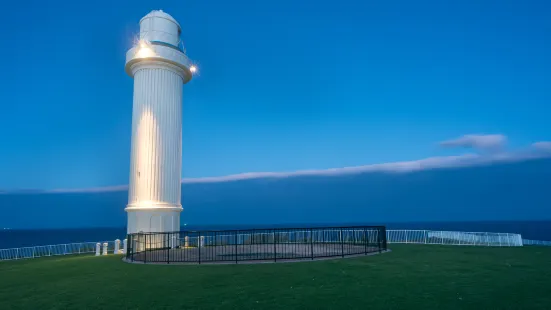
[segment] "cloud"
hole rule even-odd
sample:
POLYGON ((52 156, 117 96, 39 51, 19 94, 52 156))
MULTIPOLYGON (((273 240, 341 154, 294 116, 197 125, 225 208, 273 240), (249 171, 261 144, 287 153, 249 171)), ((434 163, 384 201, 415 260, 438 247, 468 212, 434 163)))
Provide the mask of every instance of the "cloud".
POLYGON ((497 153, 488 155, 472 154, 467 154, 456 156, 433 157, 419 160, 368 165, 350 167, 315 170, 302 170, 290 172, 258 172, 238 174, 217 177, 187 178, 182 179, 182 183, 186 184, 203 183, 214 183, 263 178, 283 178, 303 176, 332 176, 379 172, 386 173, 406 173, 425 170, 451 168, 456 168, 489 165, 501 163, 516 162, 551 157, 551 150, 543 152, 536 149, 532 148, 518 152, 502 153, 497 153))
POLYGON ((551 141, 540 141, 542 142, 537 142, 532 144, 532 147, 540 151, 547 152, 551 152, 551 141))
POLYGON ((450 148, 462 147, 467 148, 471 148, 479 150, 490 151, 495 151, 500 150, 504 147, 507 142, 507 137, 503 135, 499 134, 485 135, 465 135, 456 139, 440 142, 440 146, 450 148))
POLYGON ((110 192, 123 191, 128 189, 128 185, 115 185, 117 186, 101 187, 88 188, 76 189, 56 189, 44 191, 42 192, 53 193, 89 193, 106 192, 110 192))
POLYGON ((182 179, 182 183, 186 184, 223 182, 262 178, 282 178, 302 176, 331 176, 362 173, 375 172, 403 173, 436 168, 457 167, 473 164, 480 159, 480 155, 471 154, 457 156, 435 157, 420 160, 388 163, 359 166, 326 169, 314 170, 301 170, 289 172, 257 172, 237 174, 217 177, 189 178, 182 179))
MULTIPOLYGON (((303 170, 288 172, 253 172, 216 177, 186 178, 182 179, 182 184, 213 183, 266 178, 284 178, 304 176, 332 176, 379 172, 386 173, 406 173, 425 170, 436 169, 469 167, 521 161, 543 158, 551 158, 551 142, 543 141, 532 144, 529 148, 513 152, 499 152, 479 154, 468 154, 453 156, 433 157, 419 160, 387 163, 329 169, 309 170, 303 170)), ((507 137, 500 135, 467 135, 458 139, 442 142, 446 146, 468 146, 485 149, 504 145, 507 137)), ((119 185, 115 186, 77 189, 58 189, 42 191, 32 191, 32 193, 91 193, 124 191, 128 189, 128 185, 119 185)), ((0 191, 0 194, 31 193, 28 191, 0 191)))

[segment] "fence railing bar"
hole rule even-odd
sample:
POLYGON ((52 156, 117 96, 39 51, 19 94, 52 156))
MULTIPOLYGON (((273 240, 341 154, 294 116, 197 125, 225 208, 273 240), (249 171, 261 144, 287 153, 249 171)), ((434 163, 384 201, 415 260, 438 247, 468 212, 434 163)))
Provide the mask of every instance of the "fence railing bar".
MULTIPOLYGON (((372 247, 384 249, 386 243, 439 244, 468 246, 517 246, 530 245, 551 246, 551 241, 524 239, 520 234, 506 233, 419 230, 386 230, 380 226, 356 226, 354 227, 333 227, 256 229, 254 233, 245 230, 213 231, 197 232, 199 231, 169 232, 170 235, 163 239, 154 239, 154 233, 144 233, 134 236, 129 235, 126 256, 131 260, 137 259, 142 250, 143 260, 157 259, 151 255, 162 256, 166 255, 166 262, 171 262, 172 258, 170 250, 184 244, 183 239, 190 248, 195 248, 203 252, 200 260, 211 260, 211 251, 206 249, 202 251, 199 247, 210 246, 218 246, 223 243, 229 245, 234 244, 235 260, 247 259, 247 257, 240 258, 238 254, 238 245, 250 244, 265 250, 269 248, 265 243, 273 243, 273 253, 270 254, 274 261, 278 260, 279 256, 286 257, 284 253, 278 254, 280 246, 282 250, 291 245, 297 246, 304 242, 308 242, 310 247, 309 251, 299 254, 309 258, 326 255, 328 253, 318 253, 318 247, 322 252, 332 245, 340 244, 338 256, 348 255, 350 251, 354 251, 366 253, 371 251, 372 247), (165 255, 150 252, 150 248, 157 244, 163 244, 167 247, 165 255), (353 247, 360 243, 364 247, 361 251, 353 247), (179 238, 182 232, 184 238, 179 238)), ((94 253, 96 242, 82 242, 14 248, 0 249, 0 261, 7 260, 35 258, 50 256, 94 253)), ((109 250, 113 251, 114 241, 107 241, 109 250)))

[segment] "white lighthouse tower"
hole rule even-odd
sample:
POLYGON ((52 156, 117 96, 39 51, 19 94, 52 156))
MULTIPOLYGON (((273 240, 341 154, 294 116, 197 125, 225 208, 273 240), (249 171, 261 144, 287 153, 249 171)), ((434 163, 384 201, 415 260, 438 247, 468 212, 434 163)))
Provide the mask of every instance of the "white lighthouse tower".
POLYGON ((129 185, 129 199, 126 210, 128 217, 127 233, 146 232, 180 231, 181 196, 182 125, 182 99, 183 85, 191 79, 194 68, 180 46, 181 27, 173 17, 162 11, 152 11, 140 20, 140 29, 139 42, 127 52, 125 70, 134 80, 130 178, 129 185))

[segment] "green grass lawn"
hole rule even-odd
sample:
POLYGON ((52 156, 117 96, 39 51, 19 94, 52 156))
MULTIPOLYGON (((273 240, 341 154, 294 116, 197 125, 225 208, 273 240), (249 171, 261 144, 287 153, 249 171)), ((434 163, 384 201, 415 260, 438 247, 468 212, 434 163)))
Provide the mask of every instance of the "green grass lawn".
POLYGON ((121 256, 107 256, 103 257, 83 256, 45 258, 0 263, 0 309, 83 309, 87 308, 124 309, 428 309, 551 309, 551 247, 493 248, 475 247, 405 245, 391 245, 392 252, 374 256, 309 262, 243 265, 181 265, 177 266, 128 264, 121 261, 121 256))

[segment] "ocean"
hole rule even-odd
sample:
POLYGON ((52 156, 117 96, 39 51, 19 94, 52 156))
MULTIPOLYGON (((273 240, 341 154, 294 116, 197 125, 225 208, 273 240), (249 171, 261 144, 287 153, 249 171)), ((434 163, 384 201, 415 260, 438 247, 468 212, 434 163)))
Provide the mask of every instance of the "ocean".
MULTIPOLYGON (((217 230, 290 227, 294 228, 307 227, 334 226, 375 225, 384 225, 389 229, 415 229, 484 232, 519 233, 524 239, 541 240, 551 241, 551 221, 471 221, 469 222, 426 222, 380 223, 358 223, 292 224, 254 225, 187 225, 181 230, 217 230)), ((31 246, 83 242, 111 241, 117 239, 124 239, 126 234, 126 227, 99 227, 95 228, 63 229, 25 230, 0 230, 0 249, 31 246)))

